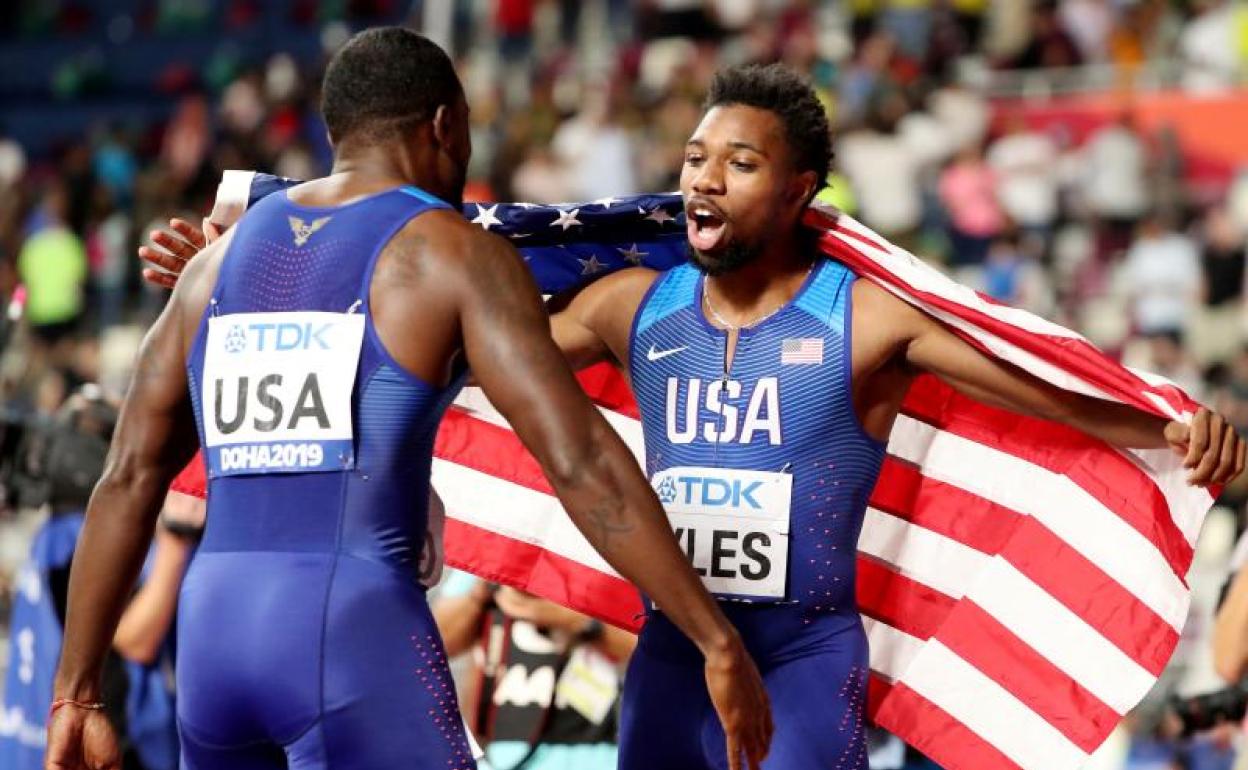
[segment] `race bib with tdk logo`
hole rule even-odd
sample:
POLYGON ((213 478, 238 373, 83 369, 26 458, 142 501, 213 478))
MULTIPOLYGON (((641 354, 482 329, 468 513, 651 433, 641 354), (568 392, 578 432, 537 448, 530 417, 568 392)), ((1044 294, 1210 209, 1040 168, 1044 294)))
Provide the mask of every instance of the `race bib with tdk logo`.
POLYGON ((248 474, 337 471, 354 467, 351 401, 366 321, 361 313, 303 312, 245 313, 210 317, 201 393, 208 469, 210 477, 248 474))
POLYGON ((786 597, 792 475, 786 473, 694 467, 674 467, 655 473, 651 482, 668 515, 678 540, 709 591, 722 598, 748 600, 782 599, 786 597))

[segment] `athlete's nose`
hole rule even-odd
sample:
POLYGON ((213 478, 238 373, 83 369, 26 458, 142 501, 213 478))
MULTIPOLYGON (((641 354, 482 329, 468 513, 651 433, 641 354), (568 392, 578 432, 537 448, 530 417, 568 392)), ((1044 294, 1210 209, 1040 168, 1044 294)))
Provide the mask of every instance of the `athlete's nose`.
POLYGON ((701 195, 721 195, 725 192, 724 177, 720 164, 708 160, 698 168, 692 182, 692 190, 701 195))

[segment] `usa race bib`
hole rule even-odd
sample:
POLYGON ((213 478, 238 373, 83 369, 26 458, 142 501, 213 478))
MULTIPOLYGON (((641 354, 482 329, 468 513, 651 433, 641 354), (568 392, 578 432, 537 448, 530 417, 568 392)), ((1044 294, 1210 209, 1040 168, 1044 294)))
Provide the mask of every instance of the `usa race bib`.
POLYGON ((695 467, 674 467, 655 473, 651 482, 668 515, 678 540, 707 589, 720 598, 746 600, 782 599, 786 597, 792 476, 786 473, 695 467))
POLYGON ((251 474, 336 471, 355 467, 351 403, 366 321, 361 313, 303 312, 245 313, 210 317, 201 390, 208 472, 211 477, 251 474))

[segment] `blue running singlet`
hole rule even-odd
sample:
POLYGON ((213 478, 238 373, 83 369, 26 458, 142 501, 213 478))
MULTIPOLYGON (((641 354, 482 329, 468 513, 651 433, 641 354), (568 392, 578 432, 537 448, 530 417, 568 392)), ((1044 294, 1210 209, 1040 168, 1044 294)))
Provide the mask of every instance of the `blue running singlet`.
MULTIPOLYGON (((643 424, 648 475, 666 509, 681 546, 740 633, 764 677, 774 711, 776 731, 766 770, 858 770, 867 768, 864 716, 868 673, 867 643, 855 601, 856 546, 869 494, 878 476, 885 447, 863 431, 852 405, 850 344, 852 272, 835 261, 819 260, 790 304, 754 326, 740 331, 731 367, 725 372, 727 333, 709 324, 702 312, 704 278, 691 264, 661 273, 638 309, 630 341, 630 373, 643 424)), ((723 733, 706 692, 701 655, 658 609, 651 608, 625 682, 620 754, 622 770, 719 770, 728 768, 723 733)))
POLYGON ((459 770, 474 768, 441 642, 416 573, 426 537, 432 445, 440 418, 462 383, 437 388, 405 371, 386 352, 372 324, 368 292, 378 255, 391 237, 414 216, 446 205, 414 187, 402 187, 335 208, 296 206, 285 193, 265 197, 239 221, 188 361, 189 378, 209 474, 207 528, 181 591, 178 628, 177 706, 185 769, 260 770, 264 768, 459 770))

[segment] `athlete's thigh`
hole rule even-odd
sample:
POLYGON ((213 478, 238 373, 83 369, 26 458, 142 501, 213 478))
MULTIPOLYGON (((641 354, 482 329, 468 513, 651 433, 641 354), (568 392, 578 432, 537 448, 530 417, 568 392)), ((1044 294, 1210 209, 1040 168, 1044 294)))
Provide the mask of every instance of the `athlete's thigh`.
POLYGON ((674 662, 645 652, 644 644, 638 646, 630 661, 623 688, 619 742, 619 770, 713 770, 704 751, 707 721, 715 722, 713 709, 707 695, 702 667, 695 661, 674 662))
POLYGON ((820 652, 786 662, 768 670, 764 678, 773 709, 775 731, 770 754, 763 765, 764 770, 805 770, 809 768, 835 768, 839 770, 867 770, 867 755, 865 721, 868 669, 865 653, 840 650, 820 652))
MULTIPOLYGON (((473 770, 476 766, 472 758, 441 639, 423 595, 412 578, 371 562, 343 557, 337 568, 328 606, 323 667, 324 692, 319 730, 323 744, 324 767, 328 770, 372 770, 392 767, 407 770, 473 770)), ((315 743, 291 746, 291 769, 319 770, 315 743)))

